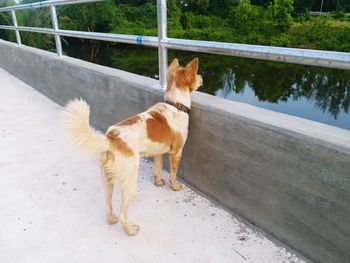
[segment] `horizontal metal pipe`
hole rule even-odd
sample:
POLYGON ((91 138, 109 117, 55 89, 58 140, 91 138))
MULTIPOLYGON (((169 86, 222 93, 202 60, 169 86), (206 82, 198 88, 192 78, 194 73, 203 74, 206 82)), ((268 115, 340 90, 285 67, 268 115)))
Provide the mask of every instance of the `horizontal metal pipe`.
POLYGON ((158 45, 158 38, 156 37, 147 36, 127 35, 121 34, 101 33, 93 32, 79 31, 61 30, 57 30, 56 33, 62 36, 66 36, 71 37, 89 39, 107 41, 121 43, 137 44, 142 45, 157 47, 158 45))
MULTIPOLYGON (((58 29, 56 32, 57 35, 71 37, 88 39, 106 41, 120 43, 136 44, 148 46, 157 47, 158 45, 158 38, 156 37, 147 36, 127 35, 121 34, 103 33, 80 31, 75 31, 58 29)), ((16 27, 12 26, 0 25, 0 29, 14 30, 18 29, 20 31, 26 31, 39 33, 54 34, 54 30, 49 28, 27 27, 22 26, 16 27)))
POLYGON ((0 25, 0 29, 9 30, 14 30, 17 28, 13 26, 0 25))
POLYGON ((61 5, 75 4, 92 2, 107 1, 105 0, 51 0, 49 1, 45 1, 27 4, 26 4, 11 6, 0 8, 0 12, 2 12, 14 10, 20 10, 37 8, 48 7, 54 5, 56 6, 61 5))
MULTIPOLYGON (((224 42, 216 42, 192 40, 169 38, 161 39, 161 44, 168 48, 173 49, 224 55, 258 59, 306 65, 350 70, 350 53, 329 51, 301 49, 276 47, 253 45, 226 43, 224 42)), ((61 30, 57 30, 56 34, 63 36, 88 39, 107 41, 120 43, 139 44, 147 46, 158 47, 158 37, 130 35, 102 33, 79 31, 61 30)), ((0 25, 0 29, 16 30, 50 34, 54 34, 54 30, 47 28, 25 27, 19 27, 0 25)))
POLYGON ((0 25, 0 29, 15 30, 30 32, 41 33, 50 34, 54 34, 54 30, 50 28, 43 28, 33 27, 17 26, 19 27, 10 26, 0 25))
POLYGON ((162 44, 168 48, 182 50, 207 53, 222 55, 236 56, 238 57, 251 58, 274 61, 323 67, 332 68, 345 69, 350 70, 350 53, 329 51, 315 50, 291 48, 275 47, 255 45, 239 44, 220 42, 203 41, 168 38, 163 40, 162 39, 162 44))

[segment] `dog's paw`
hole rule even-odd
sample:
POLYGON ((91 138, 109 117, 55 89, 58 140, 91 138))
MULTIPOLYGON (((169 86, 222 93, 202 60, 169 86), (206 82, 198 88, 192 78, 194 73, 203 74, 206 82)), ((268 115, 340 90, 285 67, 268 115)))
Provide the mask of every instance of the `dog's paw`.
POLYGON ((138 234, 140 230, 140 227, 137 225, 132 225, 132 226, 125 230, 128 235, 130 236, 134 236, 138 234))
POLYGON ((118 219, 115 214, 114 214, 107 216, 106 220, 107 222, 107 224, 112 225, 116 223, 117 223, 118 219))
POLYGON ((155 179, 155 183, 154 181, 155 186, 163 186, 165 183, 164 179, 159 178, 161 179, 156 180, 158 179, 155 179))
POLYGON ((171 188, 175 191, 180 191, 183 187, 183 185, 182 184, 175 181, 176 182, 171 182, 171 188))

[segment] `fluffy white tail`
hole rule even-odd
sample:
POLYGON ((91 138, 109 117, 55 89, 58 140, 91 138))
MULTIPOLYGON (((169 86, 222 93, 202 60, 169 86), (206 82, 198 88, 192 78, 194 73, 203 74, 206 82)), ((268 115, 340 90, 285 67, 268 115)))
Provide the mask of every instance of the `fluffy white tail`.
POLYGON ((97 133, 90 127, 89 122, 90 109, 88 104, 84 100, 80 99, 76 99, 69 102, 65 108, 63 114, 63 126, 68 130, 69 134, 70 143, 76 148, 86 153, 99 153, 103 151, 108 149, 109 144, 106 136, 97 133))

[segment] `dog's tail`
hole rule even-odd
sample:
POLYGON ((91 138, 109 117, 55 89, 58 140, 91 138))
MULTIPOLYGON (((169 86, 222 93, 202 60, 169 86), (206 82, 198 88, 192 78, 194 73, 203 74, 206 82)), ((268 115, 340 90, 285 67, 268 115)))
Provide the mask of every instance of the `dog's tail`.
POLYGON ((105 135, 99 134, 92 129, 89 124, 90 108, 88 104, 82 99, 76 99, 69 102, 65 108, 63 112, 63 126, 68 130, 69 134, 69 140, 72 145, 76 148, 86 153, 100 153, 108 149, 109 145, 108 140, 105 135))

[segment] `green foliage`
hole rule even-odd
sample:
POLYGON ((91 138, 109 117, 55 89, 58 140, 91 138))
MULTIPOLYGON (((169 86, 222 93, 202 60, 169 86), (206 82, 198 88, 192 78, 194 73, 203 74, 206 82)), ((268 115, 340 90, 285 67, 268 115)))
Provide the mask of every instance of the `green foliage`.
POLYGON ((331 20, 324 18, 316 18, 318 19, 313 19, 302 24, 290 31, 291 40, 294 45, 297 46, 327 50, 348 51, 350 50, 350 27, 335 27, 331 25, 331 20))
POLYGON ((346 13, 341 9, 339 9, 333 12, 331 12, 331 17, 335 19, 338 19, 342 21, 345 20, 346 16, 346 13))
MULTIPOLYGON (((14 42, 13 41, 15 40, 13 32, 9 30, 4 30, 0 29, 0 38, 3 39, 14 42)), ((12 20, 9 14, 7 13, 0 13, 0 24, 3 25, 10 25, 12 24, 12 20)))
POLYGON ((252 32, 256 32, 258 31, 261 24, 258 22, 262 21, 263 17, 263 10, 262 8, 257 6, 251 5, 250 0, 242 0, 239 5, 235 8, 233 10, 231 14, 232 16, 232 22, 233 26, 239 33, 244 34, 249 34, 252 32))
MULTIPOLYGON (((116 9, 117 16, 116 25, 113 30, 114 33, 132 34, 143 35, 157 35, 157 9, 155 4, 149 2, 139 7, 128 5, 122 4, 117 6, 116 9)), ((173 25, 177 22, 173 20, 173 25)))
POLYGON ((211 29, 224 27, 225 25, 224 21, 215 16, 211 16, 195 15, 191 12, 187 12, 182 15, 182 16, 180 21, 181 25, 184 30, 193 29, 204 29, 211 28, 211 29))
MULTIPOLYGON (((208 29, 199 29, 179 30, 173 30, 169 31, 169 36, 172 37, 188 39, 202 40, 206 40, 210 39, 212 41, 224 42, 228 40, 227 32, 220 31, 218 30, 214 31, 210 28, 206 28, 208 29)), ((233 39, 230 41, 233 42, 233 39)))
POLYGON ((293 21, 292 15, 291 15, 293 11, 293 4, 294 0, 274 0, 269 6, 269 12, 274 26, 277 31, 283 32, 289 29, 293 21))
POLYGON ((209 0, 183 0, 185 1, 180 1, 180 3, 184 12, 192 12, 195 14, 207 14, 209 6, 209 0))
POLYGON ((337 37, 337 41, 336 46, 337 44, 337 50, 341 51, 348 52, 350 51, 350 28, 342 28, 337 37))
MULTIPOLYGON (((337 0, 338 5, 332 5, 338 10, 332 13, 332 17, 320 18, 315 18, 308 15, 309 10, 320 4, 319 0, 192 0, 167 0, 168 12, 168 35, 172 37, 214 41, 257 44, 278 46, 312 48, 345 51, 350 51, 349 39, 350 17, 344 13, 347 2, 343 0, 337 0)), ((111 32, 125 34, 157 36, 157 9, 155 0, 117 0, 85 4, 61 6, 57 7, 59 18, 59 27, 63 29, 100 32, 111 32)), ((20 25, 52 28, 51 19, 47 8, 15 12, 20 25)), ((52 36, 35 33, 21 32, 24 44, 47 49, 54 49, 54 44, 52 36)), ((10 13, 0 13, 0 24, 12 24, 10 13)), ((0 30, 0 37, 14 41, 15 37, 14 32, 0 30)), ((23 3, 35 2, 39 0, 23 0, 23 3)), ((15 4, 8 0, 1 4, 15 4)), ((85 41, 77 39, 67 39, 71 41, 85 41)))
POLYGON ((268 43, 272 46, 278 46, 287 47, 291 45, 291 40, 290 40, 288 35, 283 33, 275 35, 270 38, 270 43, 268 43))
MULTIPOLYGON (((3 39, 14 42, 16 40, 14 32, 9 30, 1 30, 0 28, 0 38, 3 39)), ((0 15, 0 24, 3 25, 12 25, 12 18, 9 12, 1 12, 0 15)), ((6 0, 1 2, 0 3, 0 7, 4 7, 13 5, 16 3, 12 0, 6 0)))
POLYGON ((209 0, 209 5, 207 15, 215 16, 225 19, 229 18, 232 8, 233 8, 239 4, 240 0, 211 0, 210 2, 209 0))
POLYGON ((238 6, 232 9, 230 23, 232 27, 235 38, 235 42, 243 43, 262 44, 269 44, 269 39, 274 33, 272 22, 269 16, 267 10, 259 6, 251 5, 250 0, 242 0, 238 6))
MULTIPOLYGON (((20 26, 38 27, 45 28, 52 28, 50 11, 46 8, 44 9, 40 9, 22 10, 16 12, 17 21, 20 26)), ((54 44, 54 40, 53 36, 49 35, 30 32, 20 32, 22 43, 26 45, 38 48, 49 50, 54 50, 55 46, 54 44)), ((22 3, 25 4, 36 2, 39 2, 34 0, 23 0, 22 3)))
POLYGON ((59 23, 61 28, 75 30, 83 31, 102 32, 109 32, 115 28, 117 19, 117 12, 115 4, 113 2, 107 1, 108 2, 93 3, 89 4, 73 5, 69 5, 58 8, 58 12, 60 19, 59 23))
MULTIPOLYGON (((52 27, 51 22, 51 18, 50 14, 48 10, 40 9, 37 9, 24 12, 18 12, 17 15, 18 24, 20 25, 33 27, 50 28, 52 27)), ((21 31, 20 33, 22 42, 25 45, 43 49, 53 51, 55 48, 54 38, 52 35, 21 31)))
POLYGON ((167 11, 168 21, 168 27, 172 29, 182 29, 180 21, 181 19, 181 10, 178 4, 177 5, 177 0, 168 0, 167 3, 167 7, 168 13, 167 11))

